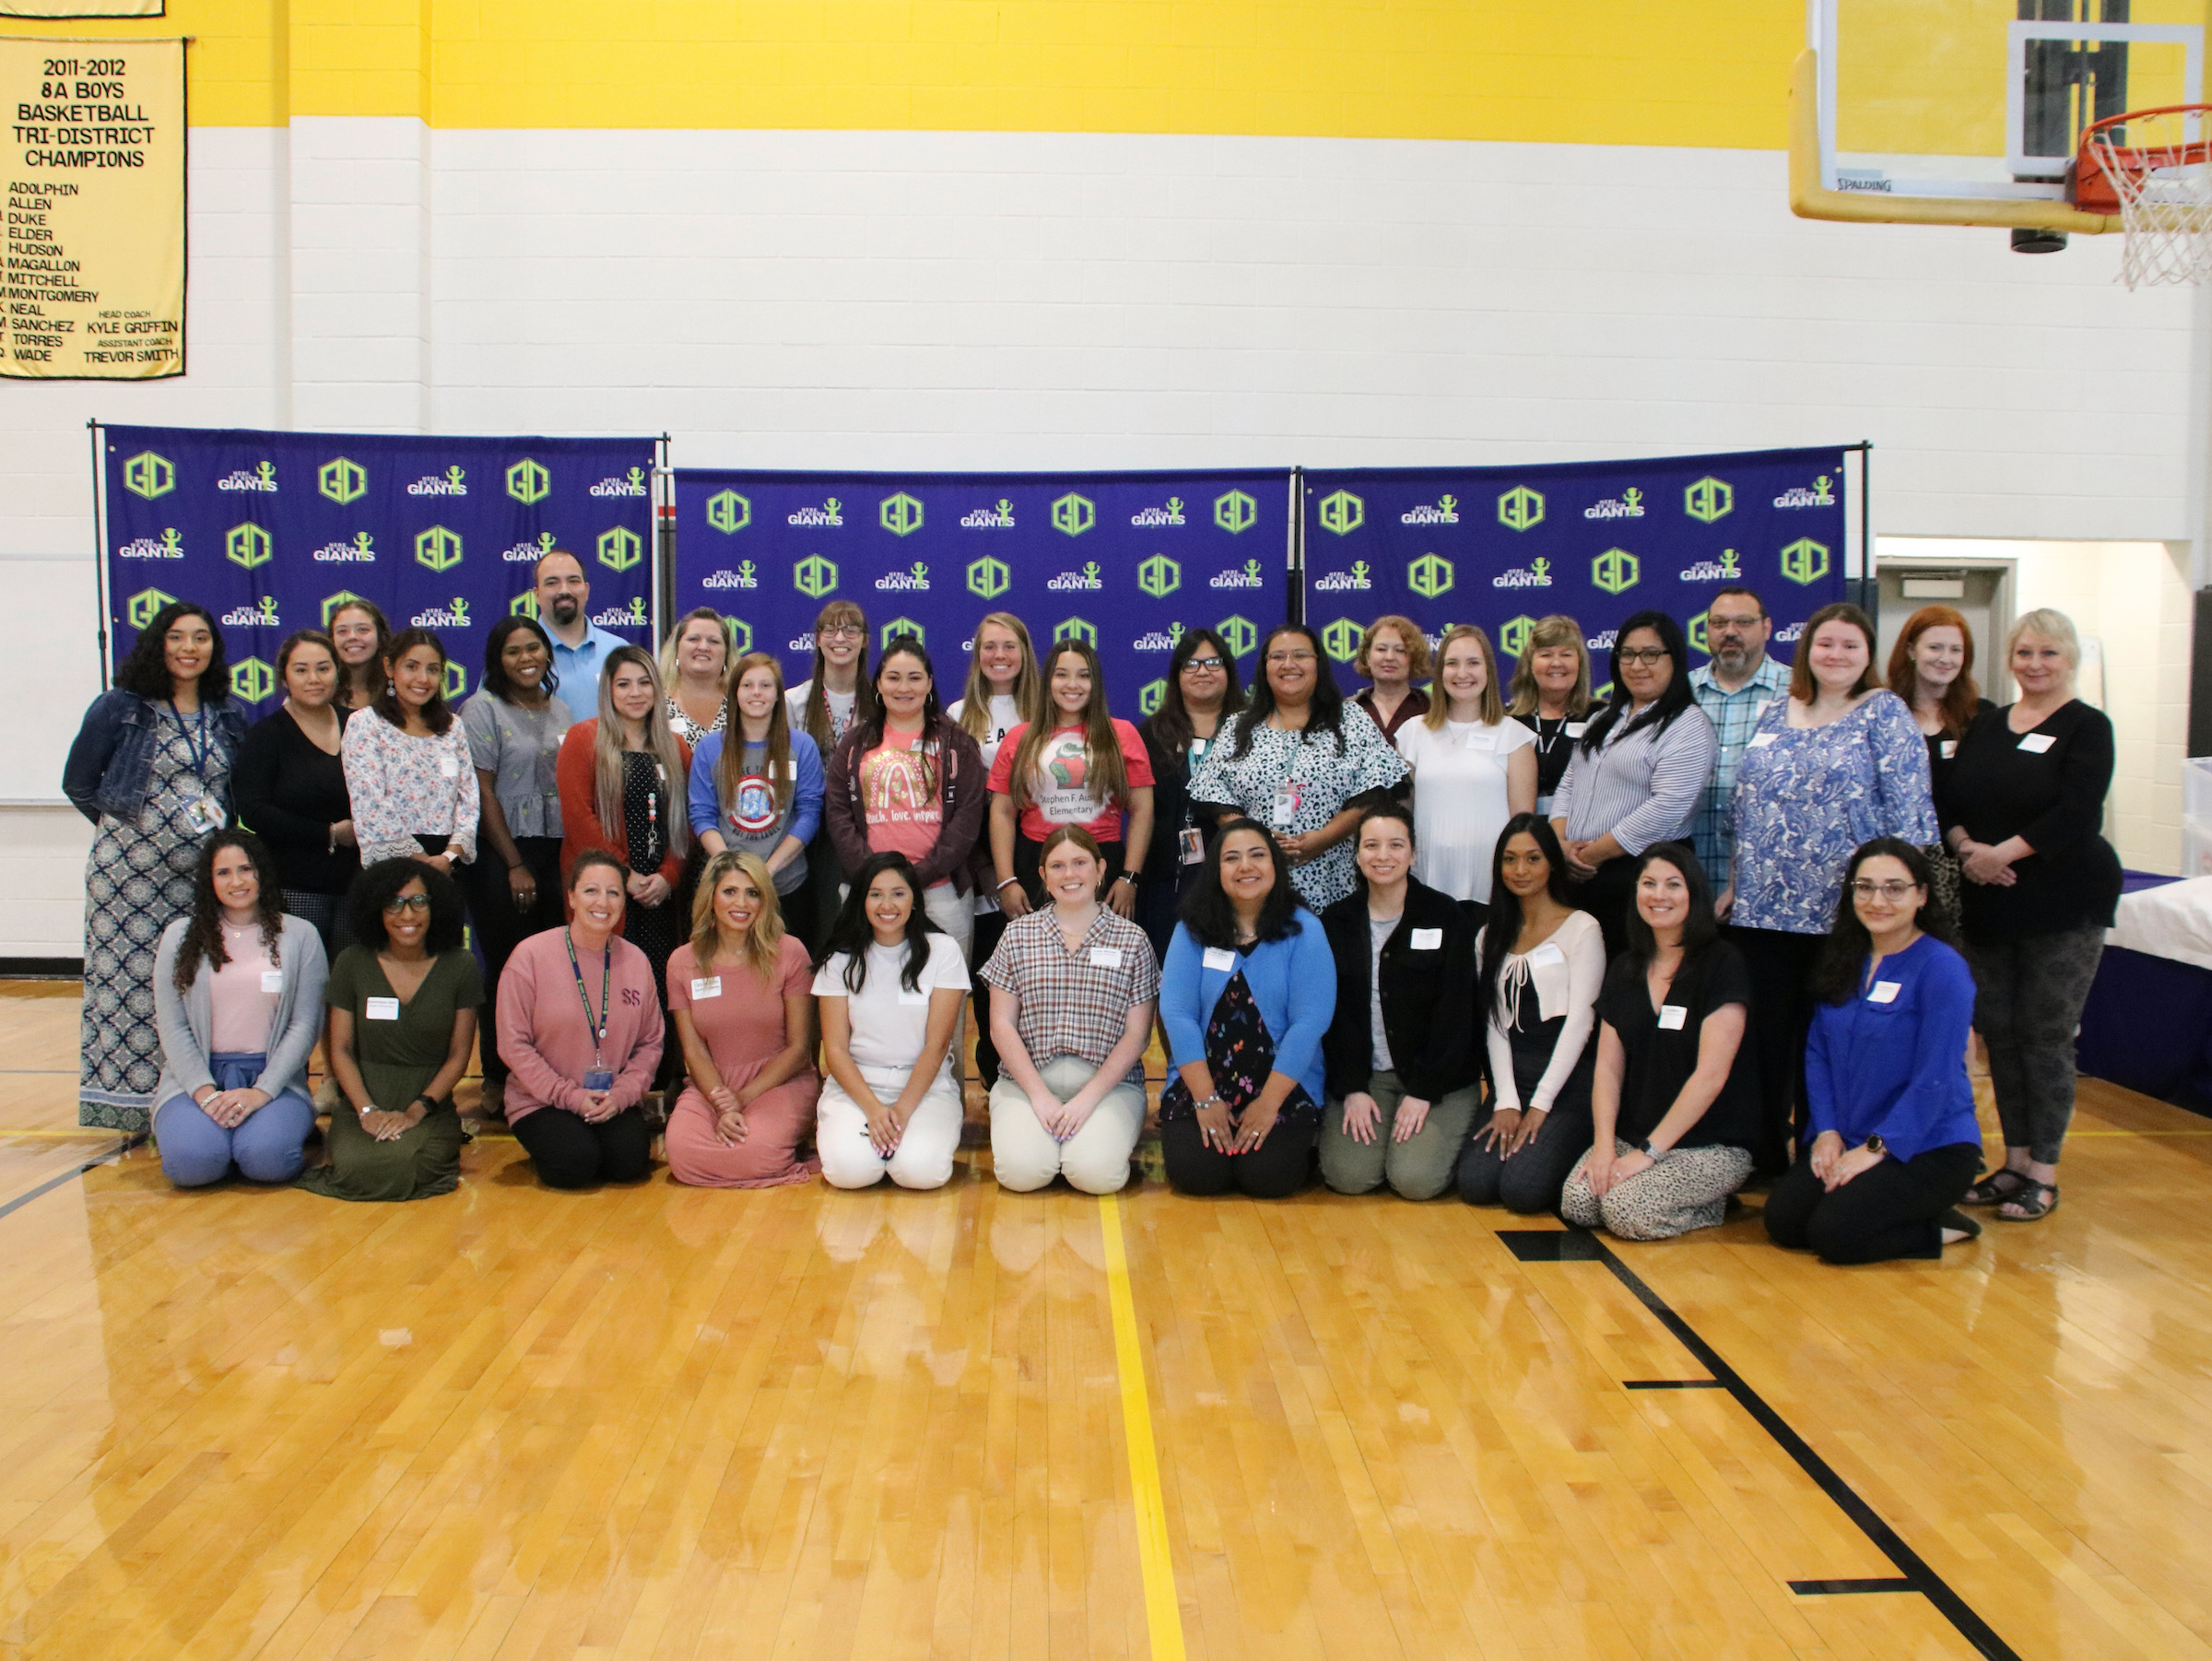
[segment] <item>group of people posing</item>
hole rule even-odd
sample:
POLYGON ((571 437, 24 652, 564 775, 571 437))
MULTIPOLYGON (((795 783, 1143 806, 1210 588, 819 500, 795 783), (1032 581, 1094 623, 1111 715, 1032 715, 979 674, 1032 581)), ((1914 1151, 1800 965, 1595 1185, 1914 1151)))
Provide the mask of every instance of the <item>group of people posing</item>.
POLYGON ((1713 1224, 1747 1182, 1770 1182, 1769 1231, 1840 1262, 1927 1255, 1976 1231, 1961 1202, 2023 1222, 2050 1212, 2073 1094, 2073 1032, 2121 884, 2099 826, 2113 759, 2111 724, 2072 692, 2079 645, 2059 613, 2022 617, 2006 647, 2017 702, 1981 700, 1965 619, 1940 607, 1912 616, 1880 674, 1872 623, 1853 606, 1824 607, 1781 666, 1759 596, 1735 587, 1713 599, 1700 668, 1672 618, 1643 611, 1618 631, 1597 695, 1582 629, 1563 616, 1537 623, 1508 681, 1483 630, 1377 618, 1354 660, 1368 687, 1347 700, 1312 630, 1285 623, 1265 637, 1253 686, 1213 630, 1179 635, 1157 710, 1137 726, 1112 716, 1096 653, 994 612, 977 624, 962 696, 947 706, 919 640, 872 641, 859 607, 833 601, 816 621, 813 676, 794 689, 704 608, 681 618, 655 656, 590 626, 583 565, 558 550, 538 562, 535 609, 491 629, 477 692, 452 710, 442 642, 356 600, 282 644, 283 708, 250 725, 205 607, 165 607, 85 719, 65 786, 99 829, 88 866, 82 1118, 153 1136, 175 1182, 296 1181, 339 1198, 400 1200, 453 1189, 465 1135, 452 1091, 477 1055, 487 1113, 505 1118, 550 1187, 642 1180, 663 1118, 671 1174, 704 1185, 945 1184, 959 1148, 969 1004, 998 1182, 1112 1193, 1125 1183, 1148 1110, 1141 1059, 1157 1026, 1170 1059, 1157 1113, 1168 1180, 1184 1193, 1288 1196, 1319 1172, 1333 1189, 1465 1197, 1649 1240, 1713 1224), (1966 1069, 1970 1023, 1985 1042, 2007 1156, 1986 1179, 1966 1069), (319 1042, 329 1077, 319 1102, 305 1082, 319 1042))

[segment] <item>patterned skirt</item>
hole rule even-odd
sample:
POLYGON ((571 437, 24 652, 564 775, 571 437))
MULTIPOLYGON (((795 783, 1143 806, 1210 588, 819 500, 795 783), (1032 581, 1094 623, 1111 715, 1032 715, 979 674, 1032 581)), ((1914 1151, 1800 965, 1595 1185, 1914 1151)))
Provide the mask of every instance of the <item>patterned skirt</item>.
MULTIPOLYGON (((1235 1119, 1258 1097, 1274 1069, 1276 1047, 1262 1013, 1241 971, 1231 976, 1214 1006, 1206 1033, 1205 1053, 1216 1091, 1235 1119)), ((1163 1124, 1195 1115, 1196 1103, 1178 1071, 1161 1093, 1159 1116, 1163 1124)), ((1301 1085, 1294 1085, 1279 1109, 1278 1123, 1319 1123, 1321 1109, 1301 1085)))
POLYGON ((152 984, 159 937, 169 923, 190 910, 200 842, 165 828, 153 833, 110 819, 102 822, 88 860, 84 999, 81 1022, 80 1125, 136 1134, 147 1130, 162 1061, 152 984))

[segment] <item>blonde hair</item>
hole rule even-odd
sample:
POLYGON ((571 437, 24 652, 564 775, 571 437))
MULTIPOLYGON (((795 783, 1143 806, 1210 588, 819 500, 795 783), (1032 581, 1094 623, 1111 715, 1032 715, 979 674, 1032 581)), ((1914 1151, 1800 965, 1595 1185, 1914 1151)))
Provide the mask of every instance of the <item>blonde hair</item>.
POLYGON ((779 813, 787 812, 795 785, 792 758, 791 732, 780 662, 771 654, 755 652, 742 656, 728 673, 724 701, 724 747, 717 763, 715 778, 718 811, 726 810, 746 773, 742 761, 747 744, 744 731, 744 717, 737 701, 739 685, 747 674, 761 667, 772 674, 775 691, 764 747, 764 764, 779 813))
POLYGON ((613 704, 612 685, 618 668, 633 665, 643 668, 652 683, 653 699, 644 719, 644 752, 653 756, 661 769, 667 795, 666 849, 680 858, 688 853, 690 842, 687 807, 688 775, 677 741, 667 715, 665 695, 652 656, 641 647, 625 644, 606 654, 598 685, 597 725, 594 736, 594 806, 602 827, 610 837, 624 825, 622 722, 613 704))
POLYGON ((1592 709, 1589 652, 1578 621, 1563 613, 1545 616, 1532 627, 1506 693, 1509 713, 1516 716, 1536 714, 1541 703, 1533 671, 1533 658, 1537 650, 1571 644, 1575 650, 1578 663, 1577 679, 1568 700, 1567 713, 1570 719, 1583 719, 1592 709))
POLYGON ((1456 642, 1471 640, 1478 644, 1485 673, 1485 684, 1478 697, 1479 719, 1483 724, 1494 726, 1504 721, 1507 713, 1500 689, 1495 654, 1487 632, 1477 624, 1457 624, 1447 630, 1436 652, 1437 680, 1432 688, 1430 707, 1422 720, 1431 730, 1441 730, 1449 719, 1450 695, 1440 679, 1444 658, 1456 642))
POLYGON ((998 625, 1012 633, 1021 648, 1022 661, 1012 689, 1018 722, 1034 724, 1046 714, 1045 689, 1030 633, 1022 619, 1009 612, 996 611, 985 615, 976 627, 977 648, 972 652, 958 724, 979 742, 989 734, 992 686, 983 673, 980 654, 981 637, 984 629, 998 625))
POLYGON ((785 934, 777 890, 764 861, 751 851, 727 849, 711 858, 700 876, 692 907, 690 943, 699 971, 704 976, 717 961, 743 961, 764 981, 771 981, 785 934), (722 880, 735 871, 754 884, 762 903, 741 940, 727 941, 713 901, 722 880))
POLYGON ((2023 637, 2032 634, 2058 646, 2069 667, 2069 679, 2078 671, 2081 658, 2080 642, 2075 625, 2065 614, 2052 608, 2038 608, 2025 613, 2016 619, 2007 634, 2006 654, 2007 664, 2023 637))
POLYGON ((685 631, 693 621, 704 619, 712 623, 721 636, 724 648, 724 679, 726 685, 731 659, 731 631, 727 621, 712 607, 700 607, 686 613, 665 638, 658 651, 656 661, 663 685, 672 694, 680 678, 680 667, 677 660, 678 649, 685 631))
POLYGON ((1432 663, 1428 638, 1420 627, 1410 618, 1395 614, 1387 614, 1375 618, 1367 628, 1353 658, 1353 669, 1363 677, 1373 679, 1369 666, 1369 653, 1380 630, 1388 627, 1398 632, 1406 648, 1408 682, 1430 675, 1432 663))

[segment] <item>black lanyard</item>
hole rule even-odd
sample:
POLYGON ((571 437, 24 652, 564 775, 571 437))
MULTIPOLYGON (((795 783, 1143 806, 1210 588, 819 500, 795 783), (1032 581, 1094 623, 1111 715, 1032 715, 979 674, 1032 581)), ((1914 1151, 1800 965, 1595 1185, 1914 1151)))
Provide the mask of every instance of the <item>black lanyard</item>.
POLYGON ((604 952, 602 997, 599 1014, 594 1018, 570 930, 563 929, 564 939, 579 995, 594 1043, 594 1067, 600 1066, 603 1043, 611 1011, 611 940, 604 952))
POLYGON ((187 726, 172 698, 168 701, 168 706, 188 745, 193 760, 193 772, 205 783, 206 765, 210 750, 207 730, 207 711, 204 702, 196 712, 196 737, 194 727, 187 726))

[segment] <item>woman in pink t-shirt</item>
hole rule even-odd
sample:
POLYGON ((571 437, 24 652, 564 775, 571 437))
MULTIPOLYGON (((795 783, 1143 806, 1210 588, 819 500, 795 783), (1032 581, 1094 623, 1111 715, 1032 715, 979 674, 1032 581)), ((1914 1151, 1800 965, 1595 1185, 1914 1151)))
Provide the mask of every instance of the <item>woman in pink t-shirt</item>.
POLYGON ((672 954, 667 973, 667 1000, 690 1078, 668 1120, 665 1147, 677 1182, 707 1186, 761 1187, 808 1181, 820 1167, 818 1159, 798 1160, 796 1149, 812 1132, 819 1081, 813 1070, 812 968, 806 947, 784 932, 774 884, 763 861, 751 852, 730 850, 714 855, 700 880, 690 940, 672 954))
POLYGON ((1071 637, 1054 642, 1044 660, 1050 722, 1026 724, 1011 731, 1000 748, 988 782, 992 793, 990 837, 1000 902, 1010 918, 1026 914, 1046 901, 1039 869, 1040 849, 1052 831, 1062 826, 1082 827, 1100 846, 1107 885, 1102 899, 1122 918, 1133 916, 1141 868, 1151 841, 1153 773, 1147 750, 1133 724, 1110 716, 1102 670, 1092 646, 1071 637))

